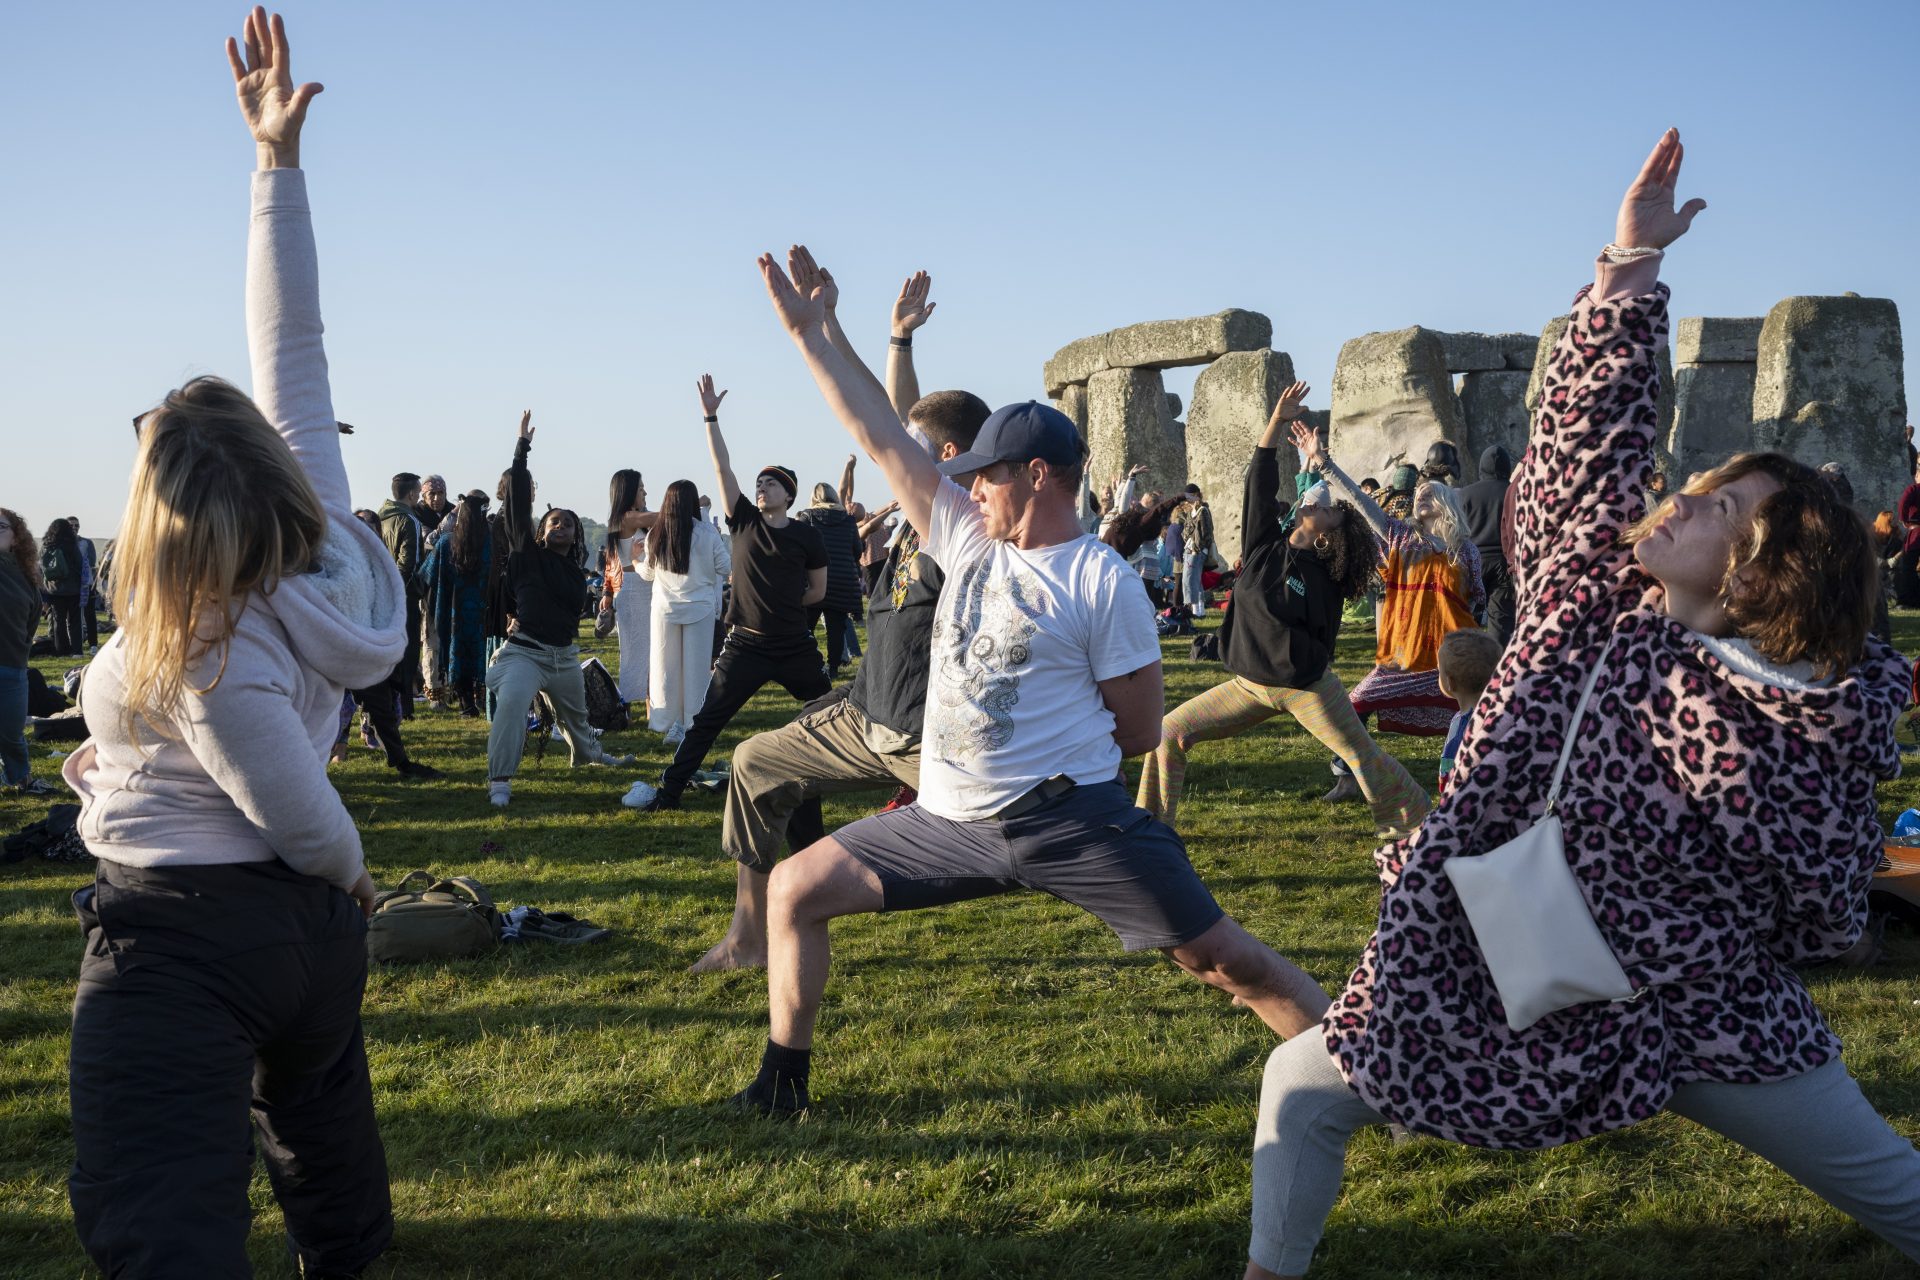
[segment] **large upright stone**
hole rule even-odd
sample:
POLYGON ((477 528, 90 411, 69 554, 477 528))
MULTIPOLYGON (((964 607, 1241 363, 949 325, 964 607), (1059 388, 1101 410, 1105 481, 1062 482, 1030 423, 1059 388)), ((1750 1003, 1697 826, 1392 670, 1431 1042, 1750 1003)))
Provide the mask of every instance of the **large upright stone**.
POLYGON ((1897 308, 1891 299, 1847 297, 1790 297, 1773 306, 1759 336, 1753 408, 1756 447, 1788 453, 1813 466, 1836 461, 1847 471, 1859 507, 1868 512, 1894 508, 1908 478, 1903 427, 1906 415, 1903 375, 1903 345, 1897 308))
POLYGON ((1338 356, 1332 381, 1329 447, 1336 462, 1356 481, 1367 475, 1379 475, 1396 454, 1418 466, 1430 445, 1443 439, 1460 446, 1464 427, 1440 339, 1434 331, 1416 326, 1406 329, 1368 334, 1345 342, 1338 356))
POLYGON ((1078 429, 1083 440, 1088 438, 1088 394, 1086 384, 1075 383, 1065 386, 1055 400, 1055 407, 1072 420, 1078 429))
POLYGON ((1087 384, 1088 412, 1089 475, 1096 488, 1141 462, 1150 468, 1139 485, 1143 489, 1168 489, 1186 482, 1186 445, 1170 412, 1160 373, 1156 370, 1113 369, 1092 374, 1087 384))
POLYGON ((1535 335, 1528 333, 1489 334, 1472 332, 1438 332, 1449 371, 1458 373, 1529 369, 1538 343, 1535 335))
POLYGON ((1674 327, 1674 375, 1675 409, 1667 444, 1674 461, 1674 480, 1682 482, 1692 473, 1719 465, 1734 453, 1755 448, 1752 413, 1757 351, 1763 318, 1682 317, 1674 327))
POLYGON ((1570 314, 1562 314, 1549 321, 1543 328, 1537 341, 1535 354, 1525 395, 1525 403, 1529 424, 1538 412, 1544 383, 1551 357, 1570 321, 1570 314))
POLYGON ((1526 369, 1468 372, 1461 381, 1458 395, 1465 430, 1461 450, 1464 472, 1463 481, 1480 479, 1479 459, 1482 452, 1491 445, 1502 445, 1516 462, 1525 450, 1529 434, 1526 395, 1531 375, 1526 369))
POLYGON ((1109 369, 1137 368, 1154 370, 1207 363, 1229 352, 1258 350, 1271 344, 1272 321, 1258 313, 1235 308, 1206 316, 1142 323, 1077 340, 1060 349, 1044 368, 1044 382, 1048 395, 1058 397, 1066 385, 1089 381, 1094 374, 1109 369))
MULTIPOLYGON (((1187 480, 1199 485, 1212 511, 1217 546, 1223 558, 1232 564, 1244 548, 1241 521, 1246 479, 1253 452, 1283 389, 1295 379, 1293 364, 1287 353, 1266 350, 1230 353, 1216 360, 1196 378, 1186 430, 1187 480)), ((1283 497, 1291 501, 1291 480, 1297 469, 1297 459, 1291 443, 1284 443, 1279 450, 1283 497)))

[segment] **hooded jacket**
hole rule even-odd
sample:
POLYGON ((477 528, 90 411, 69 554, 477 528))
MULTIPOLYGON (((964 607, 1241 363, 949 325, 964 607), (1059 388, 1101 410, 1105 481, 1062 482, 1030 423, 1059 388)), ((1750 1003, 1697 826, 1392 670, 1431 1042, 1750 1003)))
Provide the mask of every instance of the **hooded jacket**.
POLYGON ((1367 1105, 1409 1127, 1470 1144, 1506 1148, 1547 1147, 1627 1126, 1660 1112, 1679 1085, 1700 1081, 1759 1083, 1798 1075, 1837 1059, 1841 1048, 1792 967, 1836 956, 1856 941, 1866 921, 1866 893, 1882 848, 1874 785, 1899 771, 1892 725, 1906 698, 1906 664, 1875 639, 1857 666, 1829 683, 1768 664, 1741 641, 1706 638, 1664 614, 1662 588, 1634 562, 1620 535, 1642 512, 1657 422, 1655 352, 1667 332, 1668 290, 1655 284, 1658 256, 1618 269, 1603 261, 1552 357, 1532 446, 1516 480, 1516 629, 1492 683, 1472 714, 1448 792, 1414 836, 1376 852, 1384 886, 1376 932, 1322 1028, 1337 1065, 1367 1105), (1492 851, 1540 821, 1552 771, 1570 734, 1575 744, 1559 806, 1570 865, 1597 925, 1639 993, 1633 1002, 1577 1004, 1514 1033, 1442 863, 1492 851), (1606 656, 1584 721, 1570 724, 1584 678, 1606 656))
POLYGON ((1479 462, 1480 479, 1459 489, 1459 498, 1467 521, 1468 535, 1484 557, 1502 552, 1500 538, 1502 509, 1513 468, 1512 459, 1502 445, 1490 445, 1482 452, 1479 462))
POLYGON ((405 650, 404 595, 398 572, 380 539, 353 516, 327 379, 317 298, 317 268, 302 170, 255 172, 248 254, 247 319, 256 403, 296 454, 320 498, 329 522, 314 569, 242 597, 222 670, 219 651, 203 654, 186 673, 187 692, 162 733, 143 726, 137 741, 127 735, 124 632, 116 633, 86 671, 83 703, 90 737, 65 763, 62 774, 81 800, 80 834, 95 857, 134 866, 228 864, 280 860, 298 871, 347 889, 364 869, 358 831, 325 773, 344 692, 384 681, 405 650))
POLYGON ((1329 666, 1345 605, 1318 554, 1290 545, 1291 522, 1281 524, 1289 509, 1278 500, 1279 470, 1276 449, 1256 447, 1249 470, 1241 525, 1248 542, 1220 632, 1221 656, 1227 671, 1267 687, 1306 688, 1321 679, 1329 666))
POLYGON ((817 530, 826 546, 828 561, 828 579, 826 591, 819 608, 840 612, 852 612, 860 608, 864 582, 860 570, 860 559, 863 549, 856 521, 843 509, 827 506, 815 506, 794 513, 796 520, 817 530))

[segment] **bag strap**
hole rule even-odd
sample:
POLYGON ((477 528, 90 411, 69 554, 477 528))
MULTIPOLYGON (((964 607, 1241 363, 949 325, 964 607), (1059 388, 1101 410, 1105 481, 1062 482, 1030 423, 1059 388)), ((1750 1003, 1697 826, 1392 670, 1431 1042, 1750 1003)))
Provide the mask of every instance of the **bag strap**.
POLYGON ((1543 816, 1553 814, 1556 810, 1563 777, 1577 741, 1581 724, 1598 681, 1606 668, 1606 662, 1615 641, 1611 635, 1583 685, 1579 700, 1567 725, 1565 742, 1553 774, 1543 816))
POLYGON ((478 881, 470 877, 460 876, 437 881, 431 887, 431 891, 439 891, 468 897, 477 905, 489 912, 498 910, 490 896, 478 881))

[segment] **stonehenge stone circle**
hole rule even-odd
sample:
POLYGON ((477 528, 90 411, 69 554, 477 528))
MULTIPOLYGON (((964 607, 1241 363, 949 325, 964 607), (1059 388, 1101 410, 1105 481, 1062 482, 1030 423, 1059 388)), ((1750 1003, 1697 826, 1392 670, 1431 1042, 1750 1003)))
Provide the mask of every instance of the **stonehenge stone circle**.
MULTIPOLYGON (((1516 464, 1529 438, 1529 418, 1526 406, 1527 391, 1532 375, 1529 369, 1472 371, 1463 375, 1458 393, 1465 432, 1461 447, 1465 483, 1480 478, 1479 457, 1486 448, 1496 444, 1504 446, 1516 464)), ((1528 337, 1530 356, 1536 339, 1528 337)))
POLYGON ((1529 370, 1532 366, 1538 341, 1532 333, 1487 334, 1470 332, 1439 332, 1448 370, 1455 373, 1491 372, 1506 370, 1529 370))
POLYGON ((1892 300, 1845 295, 1835 297, 1791 296, 1776 304, 1766 317, 1758 339, 1752 414, 1756 448, 1784 451, 1813 466, 1832 460, 1846 469, 1859 507, 1867 512, 1894 508, 1908 479, 1903 429, 1906 418, 1902 342, 1897 309, 1892 300))
POLYGON ((1462 446, 1464 430, 1459 403, 1454 393, 1441 337, 1438 332, 1414 325, 1405 329, 1374 333, 1348 340, 1339 351, 1332 382, 1328 447, 1335 461, 1352 477, 1379 476, 1396 454, 1419 466, 1429 445, 1441 439, 1462 446))
MULTIPOLYGON (((1218 358, 1197 377, 1186 428, 1187 479, 1199 486, 1211 509, 1218 553, 1230 564, 1240 556, 1243 546, 1241 523, 1245 481, 1252 455, 1283 389, 1295 379, 1292 361, 1286 353, 1266 350, 1229 353, 1218 358)), ((1292 501, 1291 480, 1298 469, 1298 459, 1290 442, 1278 448, 1283 499, 1292 501)))
POLYGON ((1055 407, 1074 422, 1084 441, 1088 436, 1088 395, 1086 384, 1069 384, 1060 391, 1055 400, 1055 407))
POLYGON ((1087 383, 1089 474, 1096 489, 1134 464, 1145 463, 1149 470, 1138 490, 1164 488, 1184 483, 1187 464, 1185 442, 1171 413, 1159 370, 1117 367, 1092 374, 1087 383))

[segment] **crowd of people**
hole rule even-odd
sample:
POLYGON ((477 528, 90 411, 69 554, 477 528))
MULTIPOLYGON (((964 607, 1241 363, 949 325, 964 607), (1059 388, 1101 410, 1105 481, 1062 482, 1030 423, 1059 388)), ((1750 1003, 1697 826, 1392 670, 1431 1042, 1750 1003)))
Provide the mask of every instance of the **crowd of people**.
POLYGON ((256 1128, 293 1252, 308 1274, 356 1274, 388 1245, 394 1223, 360 1020, 372 886, 355 824, 326 777, 357 709, 401 779, 434 782, 403 741, 419 698, 487 723, 487 800, 508 807, 538 699, 576 764, 629 767, 590 722, 579 631, 618 636, 617 698, 674 753, 662 776, 623 797, 643 814, 679 808, 720 734, 758 691, 779 684, 799 713, 733 750, 718 845, 737 864, 733 921, 694 970, 767 969, 768 1039, 732 1104, 774 1118, 807 1110, 833 919, 1031 890, 1056 895, 1253 1011, 1277 1036, 1257 1098, 1248 1277, 1304 1275, 1339 1188, 1348 1135, 1374 1123, 1481 1147, 1546 1148, 1671 1112, 1725 1133, 1920 1260, 1920 1155, 1867 1102, 1794 966, 1845 953, 1860 936, 1880 840, 1873 785, 1898 770, 1893 724, 1908 700, 1910 669, 1884 641, 1881 581, 1920 582, 1920 471, 1899 513, 1870 525, 1839 479, 1777 454, 1742 454, 1664 494, 1654 469, 1656 350, 1667 334, 1666 251, 1705 205, 1674 206, 1682 146, 1669 130, 1633 183, 1552 360, 1526 454, 1487 450, 1470 485, 1451 445, 1358 480, 1309 424, 1306 385, 1286 387, 1249 458, 1238 563, 1224 564, 1201 488, 1136 467, 1095 488, 1080 430, 1054 407, 919 389, 913 341, 935 310, 923 272, 895 300, 884 374, 876 377, 842 327, 835 279, 803 246, 758 261, 773 313, 855 449, 835 486, 768 462, 744 490, 719 422, 727 390, 696 383, 724 527, 692 479, 673 479, 654 511, 640 471, 615 472, 604 539, 565 506, 536 510, 531 411, 492 493, 402 471, 377 512, 352 506, 329 388, 300 134, 318 85, 293 82, 283 22, 255 9, 227 55, 256 152, 245 309, 254 393, 198 377, 140 416, 133 486, 109 566, 67 518, 36 540, 17 513, 0 509, 0 757, 9 786, 32 785, 20 734, 29 648, 46 611, 55 653, 92 654, 81 685, 88 738, 63 764, 98 877, 73 899, 88 937, 72 1017, 73 1216, 87 1253, 112 1275, 245 1273, 247 1126, 256 1128), (1379 833, 1378 927, 1336 994, 1234 921, 1202 881, 1176 828, 1192 750, 1286 713, 1322 744, 1379 833), (1613 999, 1569 998, 1522 1018, 1516 973, 1489 958, 1524 927, 1457 889, 1452 864, 1492 855, 1565 818, 1565 890, 1626 984, 1613 999), (1218 609, 1222 682, 1169 711, 1162 680, 1162 632, 1218 609), (1351 691, 1332 670, 1337 637, 1372 615, 1375 665, 1351 691), (1379 742, 1384 733, 1445 738, 1431 791, 1379 742), (872 790, 878 811, 829 833, 822 796, 872 790), (871 512, 853 500, 862 456, 895 497, 871 512), (118 630, 94 653, 103 599, 118 630))

